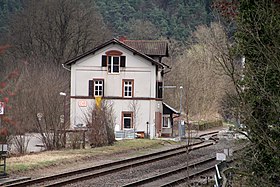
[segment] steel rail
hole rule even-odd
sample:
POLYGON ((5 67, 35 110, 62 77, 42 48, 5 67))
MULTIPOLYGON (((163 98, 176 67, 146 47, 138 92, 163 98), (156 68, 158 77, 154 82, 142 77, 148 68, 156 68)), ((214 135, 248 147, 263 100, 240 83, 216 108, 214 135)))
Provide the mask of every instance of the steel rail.
MULTIPOLYGON (((72 179, 66 179, 66 180, 54 183, 54 185, 50 184, 45 186, 51 186, 67 184, 77 181, 81 180, 85 180, 90 178, 104 175, 125 169, 129 167, 136 166, 156 161, 185 153, 188 145, 186 145, 166 150, 135 157, 130 158, 104 164, 67 172, 62 173, 45 177, 42 177, 14 183, 3 184, 8 187, 15 187, 31 185, 40 184, 42 183, 69 177, 74 176, 72 179), (90 174, 85 174, 79 177, 73 175, 80 175, 89 172, 93 172, 90 174), (116 167, 113 170, 112 167, 116 167), (98 170, 104 170, 99 172, 98 170), (143 161, 137 161, 142 160, 143 161)), ((212 145, 214 143, 206 143, 203 141, 191 144, 189 150, 194 150, 212 145)))
MULTIPOLYGON (((114 168, 108 168, 103 171, 98 172, 94 173, 91 172, 91 173, 74 177, 56 182, 52 183, 53 184, 43 185, 46 187, 52 187, 65 185, 73 183, 80 181, 91 179, 96 177, 103 176, 107 174, 110 174, 114 172, 121 171, 125 169, 142 165, 150 163, 161 160, 175 156, 186 153, 186 150, 180 150, 179 151, 171 153, 167 153, 166 155, 158 155, 153 158, 147 158, 143 160, 139 161, 137 161, 134 163, 126 163, 122 165, 119 165, 114 168)), ((201 146, 197 146, 193 148, 190 148, 189 151, 195 150, 201 148, 213 145, 213 143, 207 143, 201 146)), ((186 145, 185 148, 186 149, 186 145)))
POLYGON ((160 186, 162 187, 166 187, 177 186, 179 184, 185 183, 186 181, 187 180, 193 178, 202 174, 210 171, 215 169, 215 165, 211 166, 209 166, 199 171, 195 172, 191 174, 187 177, 183 177, 176 180, 174 180, 170 182, 166 183, 160 186))
MULTIPOLYGON (((139 180, 122 186, 123 187, 131 187, 138 186, 142 185, 147 184, 154 181, 159 180, 168 176, 180 173, 181 172, 185 171, 190 167, 194 167, 200 165, 216 160, 216 157, 209 157, 211 158, 204 159, 204 160, 193 163, 187 166, 185 166, 169 171, 150 177, 139 180)), ((202 171, 196 172, 190 175, 189 178, 194 177, 194 176, 199 174, 202 172, 210 171, 209 170, 209 168, 207 168, 202 171)), ((178 181, 179 181, 184 179, 185 181, 187 177, 185 177, 185 178, 177 180, 175 180, 169 183, 163 185, 163 186, 167 186, 174 183, 174 184, 178 181)), ((214 166, 215 168, 215 165, 214 166)))
MULTIPOLYGON (((179 151, 182 150, 184 150, 188 147, 185 145, 183 146, 182 146, 166 150, 153 153, 147 154, 141 156, 135 157, 130 158, 104 164, 95 166, 67 172, 62 173, 44 177, 23 181, 15 183, 11 183, 11 184, 8 183, 4 184, 8 187, 16 187, 30 185, 41 183, 48 181, 55 180, 62 178, 71 176, 76 175, 82 173, 91 172, 102 169, 108 167, 110 167, 126 163, 130 163, 137 160, 144 159, 151 157, 153 157, 164 154, 172 153, 177 151, 176 155, 177 154, 183 154, 179 151)), ((203 143, 203 141, 192 144, 191 146, 194 146, 199 145, 203 143)))
POLYGON ((211 132, 205 133, 200 135, 199 137, 205 137, 203 136, 213 135, 214 136, 218 134, 220 132, 218 131, 213 131, 211 132))

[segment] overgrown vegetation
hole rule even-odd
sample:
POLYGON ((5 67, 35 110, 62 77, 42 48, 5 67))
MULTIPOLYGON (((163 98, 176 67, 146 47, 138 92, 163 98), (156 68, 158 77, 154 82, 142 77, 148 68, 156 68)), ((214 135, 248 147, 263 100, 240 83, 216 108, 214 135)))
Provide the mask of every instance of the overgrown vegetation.
POLYGON ((115 141, 114 127, 115 121, 113 106, 108 104, 106 101, 96 100, 96 102, 95 106, 93 106, 89 107, 87 111, 85 111, 84 115, 84 119, 86 126, 88 130, 87 135, 88 141, 91 147, 99 147, 103 146, 112 145, 115 141))
POLYGON ((248 174, 248 179, 252 185, 271 186, 276 186, 280 184, 280 168, 279 170, 280 161, 280 75, 280 5, 279 1, 270 0, 254 1, 242 0, 239 5, 238 26, 238 31, 236 37, 238 44, 238 52, 245 56, 244 78, 240 83, 243 89, 240 95, 241 119, 249 138, 251 142, 250 148, 246 151, 244 162, 242 169, 246 170, 248 174))
MULTIPOLYGON (((84 52, 101 42, 109 38, 110 34, 106 31, 106 27, 94 6, 89 2, 85 1, 81 3, 77 1, 66 1, 62 0, 58 1, 37 1, 29 0, 24 2, 16 1, 23 6, 20 10, 7 9, 6 14, 10 19, 6 26, 9 32, 5 33, 6 42, 10 42, 11 46, 3 58, 3 63, 0 64, 0 75, 5 74, 4 67, 6 71, 18 67, 21 71, 21 84, 17 84, 19 92, 18 91, 12 104, 13 110, 10 110, 10 114, 18 125, 18 130, 17 134, 23 135, 27 132, 37 132, 41 134, 41 139, 45 146, 49 150, 63 148, 63 134, 61 130, 69 126, 69 118, 65 117, 65 122, 61 123, 60 116, 65 113, 69 115, 69 93, 70 73, 61 66, 66 60, 84 52), (65 98, 59 95, 61 91, 67 93, 65 98), (64 101, 66 101, 66 105, 64 108, 64 101), (9 15, 9 11, 14 14, 9 15), (41 117, 38 117, 39 112, 41 117)), ((21 137, 17 143, 20 143, 23 151, 26 142, 21 137)), ((11 7, 10 2, 1 2, 1 7, 3 10, 6 6, 11 7)))

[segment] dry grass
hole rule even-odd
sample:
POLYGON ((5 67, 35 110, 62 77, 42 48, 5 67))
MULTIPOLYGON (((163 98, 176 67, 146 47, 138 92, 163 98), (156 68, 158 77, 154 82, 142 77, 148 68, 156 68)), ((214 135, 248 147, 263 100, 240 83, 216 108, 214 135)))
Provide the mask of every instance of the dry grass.
POLYGON ((77 149, 73 150, 74 149, 68 149, 56 151, 48 151, 16 157, 7 158, 7 173, 15 172, 19 172, 33 169, 46 167, 63 163, 71 162, 80 160, 95 156, 100 156, 104 155, 105 156, 132 151, 137 151, 146 149, 151 148, 158 148, 162 146, 167 143, 172 143, 170 142, 158 140, 137 139, 135 140, 125 140, 116 142, 113 146, 108 146, 96 148, 77 149))

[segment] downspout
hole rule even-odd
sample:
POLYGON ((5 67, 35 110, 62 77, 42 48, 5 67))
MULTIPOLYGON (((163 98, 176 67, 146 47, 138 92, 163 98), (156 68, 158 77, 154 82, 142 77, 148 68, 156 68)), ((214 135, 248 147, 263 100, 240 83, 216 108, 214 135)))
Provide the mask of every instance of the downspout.
POLYGON ((66 65, 62 64, 62 67, 68 71, 72 72, 71 71, 71 69, 70 69, 64 66, 66 65))

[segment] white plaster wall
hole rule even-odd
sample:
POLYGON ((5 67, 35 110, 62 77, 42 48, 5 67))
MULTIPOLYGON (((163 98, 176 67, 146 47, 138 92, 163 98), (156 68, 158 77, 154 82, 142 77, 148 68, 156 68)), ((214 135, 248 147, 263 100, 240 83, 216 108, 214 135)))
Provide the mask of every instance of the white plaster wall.
MULTIPOLYGON (((134 119, 136 124, 136 131, 143 131, 147 134, 147 128, 150 128, 155 125, 155 112, 158 112, 162 110, 162 106, 161 102, 153 100, 137 100, 137 106, 138 110, 136 119, 134 119), (147 123, 148 121, 148 125, 147 127, 147 123)), ((105 103, 106 102, 110 105, 112 105, 114 113, 115 121, 115 130, 121 130, 122 124, 122 112, 135 112, 131 106, 133 100, 119 100, 121 99, 109 100, 105 99, 105 103)), ((74 124, 84 124, 85 126, 85 113, 90 112, 92 108, 95 104, 95 100, 93 99, 74 99, 72 100, 74 107, 75 105, 75 109, 73 117, 74 124), (81 107, 78 105, 79 101, 84 101, 87 103, 87 107, 81 107)), ((150 132, 152 130, 148 129, 149 133, 150 132)))
MULTIPOLYGON (((78 61, 71 66, 71 96, 77 97, 88 96, 88 81, 94 79, 104 79, 104 97, 117 97, 114 99, 109 101, 113 103, 116 120, 116 130, 121 127, 121 115, 122 111, 132 111, 129 107, 131 100, 126 100, 116 99, 118 97, 122 97, 122 79, 134 79, 134 97, 138 98, 138 103, 140 107, 136 129, 139 131, 147 131, 147 121, 150 129, 155 122, 155 111, 162 111, 162 105, 160 101, 155 101, 154 99, 156 95, 156 66, 149 61, 141 57, 118 45, 112 44, 78 61), (107 74, 107 67, 101 67, 101 59, 107 50, 117 50, 123 52, 122 55, 126 56, 126 68, 120 68, 120 74, 107 74), (139 98, 147 98, 141 100, 139 98)), ((78 104, 80 100, 86 101, 88 106, 92 106, 96 100, 87 98, 82 99, 72 98, 71 101, 71 109, 70 118, 72 127, 80 123, 84 124, 84 118, 83 120, 84 113, 88 111, 87 107, 79 107, 78 104)))
POLYGON ((116 45, 110 45, 104 49, 97 52, 93 55, 89 55, 89 56, 77 62, 71 66, 71 96, 88 96, 88 81, 94 79, 104 79, 105 91, 104 96, 111 96, 122 97, 122 79, 134 79, 134 97, 150 97, 154 98, 156 91, 156 66, 152 65, 152 63, 141 57, 132 53, 124 48, 116 45), (120 74, 107 74, 107 67, 101 67, 101 59, 107 50, 117 50, 122 51, 124 56, 126 56, 126 68, 120 68, 120 74))

